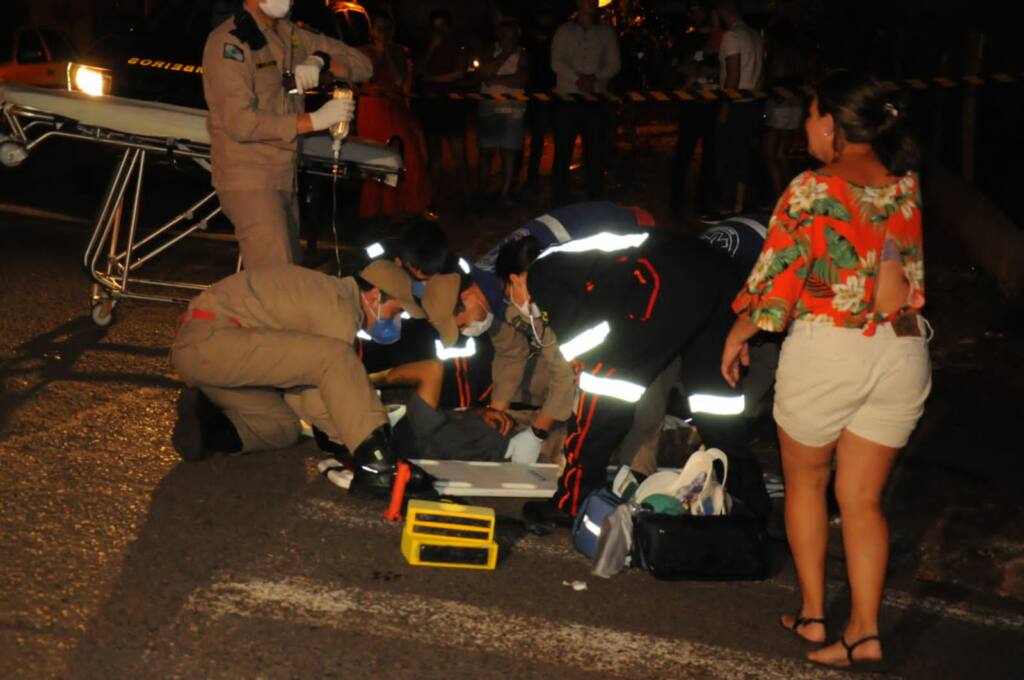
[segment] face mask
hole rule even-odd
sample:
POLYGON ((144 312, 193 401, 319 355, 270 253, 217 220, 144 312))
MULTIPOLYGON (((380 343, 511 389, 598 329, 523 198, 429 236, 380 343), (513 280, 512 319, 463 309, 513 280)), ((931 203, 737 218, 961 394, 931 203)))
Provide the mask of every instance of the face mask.
POLYGON ((401 336, 401 317, 397 316, 391 319, 380 319, 380 303, 378 299, 375 315, 376 321, 368 333, 373 341, 382 345, 390 345, 398 342, 401 336))
POLYGON ((482 320, 474 322, 468 325, 461 330, 461 334, 468 337, 476 337, 481 335, 488 330, 491 326, 495 317, 493 313, 488 311, 485 318, 482 320))
POLYGON ((280 19, 285 17, 291 9, 292 5, 292 0, 261 0, 258 7, 268 16, 275 19, 280 19))
POLYGON ((412 282, 412 293, 415 298, 422 300, 423 296, 424 296, 427 283, 426 281, 414 280, 412 282))

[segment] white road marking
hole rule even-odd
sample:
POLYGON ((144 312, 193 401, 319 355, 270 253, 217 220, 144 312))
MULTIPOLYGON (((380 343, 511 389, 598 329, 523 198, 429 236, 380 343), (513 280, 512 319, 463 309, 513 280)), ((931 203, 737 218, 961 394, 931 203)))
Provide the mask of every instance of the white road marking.
MULTIPOLYGON (((1024 615, 976 605, 968 605, 933 597, 924 597, 901 591, 890 590, 885 592, 882 606, 977 626, 1017 632, 1024 631, 1024 615)), ((298 506, 299 515, 308 520, 328 522, 354 528, 378 530, 390 528, 397 538, 403 525, 386 521, 377 513, 348 504, 338 503, 323 499, 312 499, 298 506)), ((580 561, 584 559, 570 546, 566 533, 560 532, 555 537, 566 537, 565 541, 546 539, 527 533, 512 545, 517 553, 580 561)), ((796 591, 796 586, 793 582, 770 578, 765 584, 792 592, 796 591)), ((837 583, 829 583, 829 600, 842 592, 845 586, 837 583)))
POLYGON ((341 630, 357 630, 364 634, 495 653, 587 671, 631 677, 678 677, 699 675, 703 677, 785 679, 800 677, 843 678, 848 674, 813 667, 809 663, 791 659, 770 657, 726 647, 637 633, 605 627, 558 621, 429 597, 350 588, 331 588, 304 579, 256 580, 217 583, 192 593, 185 610, 218 618, 225 616, 257 617, 292 624, 328 626, 341 630))

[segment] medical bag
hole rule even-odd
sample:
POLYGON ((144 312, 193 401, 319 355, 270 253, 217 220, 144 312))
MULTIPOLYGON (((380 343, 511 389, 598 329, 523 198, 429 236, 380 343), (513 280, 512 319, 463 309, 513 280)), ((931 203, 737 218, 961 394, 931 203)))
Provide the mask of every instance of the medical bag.
POLYGON ((608 487, 603 487, 588 495, 579 509, 573 525, 572 532, 573 545, 580 552, 592 560, 596 557, 601 533, 602 522, 624 501, 608 487))
POLYGON ((714 516, 701 516, 685 514, 668 514, 641 510, 635 516, 632 564, 646 570, 661 580, 760 580, 768 576, 768 563, 765 544, 766 536, 763 520, 737 499, 733 499, 730 514, 714 516))

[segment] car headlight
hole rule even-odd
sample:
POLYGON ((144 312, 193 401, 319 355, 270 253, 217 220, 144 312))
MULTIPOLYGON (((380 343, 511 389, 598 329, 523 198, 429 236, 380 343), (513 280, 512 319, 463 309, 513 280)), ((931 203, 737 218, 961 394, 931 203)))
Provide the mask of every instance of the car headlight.
POLYGON ((91 96, 101 96, 111 93, 111 76, 109 70, 81 64, 69 63, 68 68, 68 89, 72 91, 79 91, 91 96))

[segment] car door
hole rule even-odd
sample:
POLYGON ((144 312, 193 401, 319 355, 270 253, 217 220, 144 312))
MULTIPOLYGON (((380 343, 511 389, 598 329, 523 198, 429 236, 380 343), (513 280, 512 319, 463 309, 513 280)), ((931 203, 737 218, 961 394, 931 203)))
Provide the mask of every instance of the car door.
POLYGON ((59 86, 66 75, 57 73, 58 69, 51 61, 46 46, 37 30, 33 28, 25 28, 17 32, 15 43, 15 60, 10 81, 37 86, 59 86))

